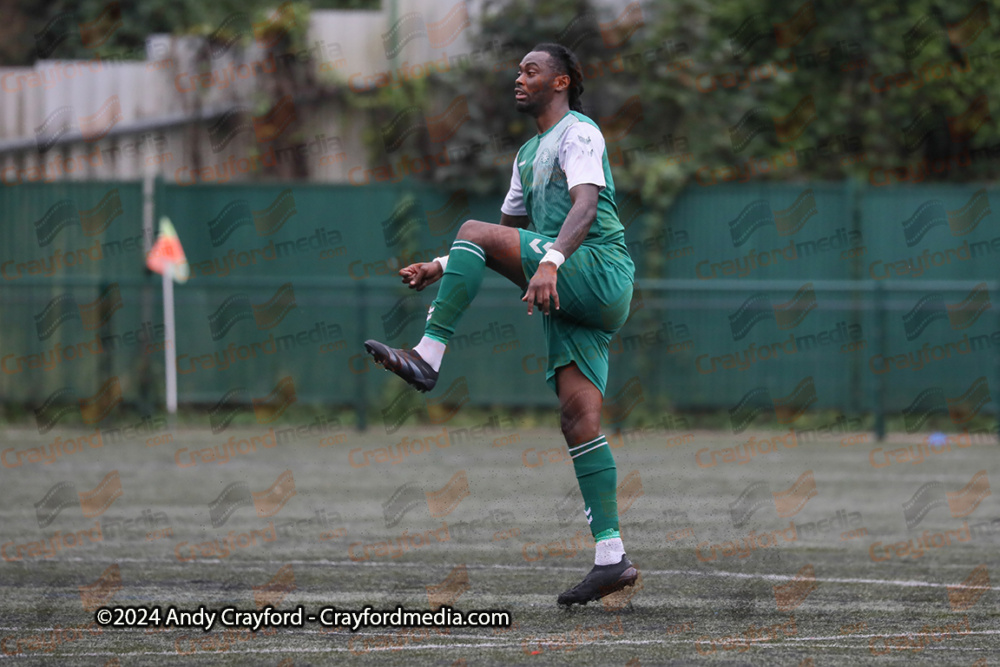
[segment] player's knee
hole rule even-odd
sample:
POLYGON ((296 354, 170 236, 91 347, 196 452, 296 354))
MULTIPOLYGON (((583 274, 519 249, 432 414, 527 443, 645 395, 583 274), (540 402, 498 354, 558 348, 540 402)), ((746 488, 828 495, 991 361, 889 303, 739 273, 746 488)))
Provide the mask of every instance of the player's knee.
POLYGON ((600 425, 600 412, 586 411, 564 411, 561 416, 561 429, 566 441, 572 445, 591 440, 599 435, 600 425))
POLYGON ((485 227, 486 223, 474 220, 467 220, 462 224, 455 239, 460 239, 470 241, 478 244, 482 244, 485 231, 485 227))

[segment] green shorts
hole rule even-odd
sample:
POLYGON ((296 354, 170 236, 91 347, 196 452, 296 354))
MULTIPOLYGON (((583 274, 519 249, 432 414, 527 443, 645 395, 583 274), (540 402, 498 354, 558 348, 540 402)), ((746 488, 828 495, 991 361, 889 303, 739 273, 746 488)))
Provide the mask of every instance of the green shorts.
MULTIPOLYGON (((628 319, 633 290, 634 266, 626 250, 615 245, 603 246, 583 244, 559 267, 556 286, 561 308, 542 318, 547 344, 546 382, 556 391, 555 369, 575 362, 584 374, 604 395, 608 376, 609 345, 612 338, 628 319)), ((522 269, 527 281, 533 276, 545 251, 545 245, 556 240, 551 237, 520 229, 520 248, 522 269)))

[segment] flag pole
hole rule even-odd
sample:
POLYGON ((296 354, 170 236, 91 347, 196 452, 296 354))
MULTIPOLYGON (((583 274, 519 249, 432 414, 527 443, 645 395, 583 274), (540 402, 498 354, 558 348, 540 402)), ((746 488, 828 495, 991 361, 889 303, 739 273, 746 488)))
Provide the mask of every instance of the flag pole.
POLYGON ((164 216, 160 221, 159 237, 146 257, 146 263, 150 270, 161 274, 164 312, 164 334, 166 401, 168 419, 172 420, 177 411, 177 391, 176 340, 174 292, 174 281, 185 282, 189 279, 189 266, 176 231, 168 218, 164 216))
POLYGON ((177 379, 175 339, 174 299, 173 290, 173 266, 169 265, 162 275, 164 313, 165 333, 164 343, 165 353, 166 401, 168 415, 174 415, 177 411, 177 379))

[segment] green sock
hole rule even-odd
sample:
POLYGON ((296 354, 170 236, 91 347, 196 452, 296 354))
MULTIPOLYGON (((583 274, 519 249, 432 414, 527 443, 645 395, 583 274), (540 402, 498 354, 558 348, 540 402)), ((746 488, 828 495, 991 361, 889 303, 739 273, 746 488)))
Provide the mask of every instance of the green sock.
POLYGON ((598 438, 569 448, 578 481, 585 504, 585 510, 595 542, 607 539, 620 537, 617 507, 617 474, 615 462, 605 437, 602 433, 598 438))
POLYGON ((485 272, 485 253, 481 247, 470 241, 458 239, 454 242, 450 250, 446 269, 441 279, 438 295, 432 304, 430 313, 425 329, 425 336, 443 343, 447 344, 463 314, 478 292, 485 272))

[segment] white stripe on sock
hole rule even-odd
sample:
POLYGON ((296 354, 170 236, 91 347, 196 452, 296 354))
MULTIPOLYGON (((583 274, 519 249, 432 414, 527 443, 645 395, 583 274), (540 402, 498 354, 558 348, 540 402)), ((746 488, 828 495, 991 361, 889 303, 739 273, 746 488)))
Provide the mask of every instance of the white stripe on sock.
POLYGON ((462 246, 453 246, 451 251, 459 250, 463 250, 474 254, 485 262, 485 255, 479 253, 472 249, 462 246))
POLYGON ((568 448, 571 453, 574 449, 579 449, 588 445, 590 445, 606 437, 604 436, 605 435, 601 435, 596 438, 590 441, 573 446, 568 448))
POLYGON ((602 446, 606 446, 607 444, 606 442, 602 442, 580 453, 571 455, 571 458, 574 459, 585 454, 595 450, 602 446))
POLYGON ((471 241, 467 241, 464 239, 458 239, 450 245, 453 249, 457 245, 466 248, 473 248, 486 255, 486 252, 480 244, 474 243, 471 241))

